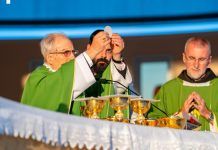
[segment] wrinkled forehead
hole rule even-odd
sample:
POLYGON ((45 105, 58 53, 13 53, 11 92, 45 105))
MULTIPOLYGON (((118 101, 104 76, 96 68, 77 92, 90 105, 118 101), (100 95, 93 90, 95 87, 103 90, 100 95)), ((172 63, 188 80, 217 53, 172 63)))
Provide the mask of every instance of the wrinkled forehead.
POLYGON ((201 45, 193 43, 191 43, 188 45, 187 46, 185 50, 185 54, 189 56, 194 56, 205 57, 209 57, 211 55, 211 51, 209 46, 207 45, 201 45))
POLYGON ((211 47, 209 42, 200 40, 189 40, 191 41, 187 41, 185 45, 185 51, 188 49, 197 48, 201 49, 199 48, 207 50, 210 54, 211 50, 211 47))

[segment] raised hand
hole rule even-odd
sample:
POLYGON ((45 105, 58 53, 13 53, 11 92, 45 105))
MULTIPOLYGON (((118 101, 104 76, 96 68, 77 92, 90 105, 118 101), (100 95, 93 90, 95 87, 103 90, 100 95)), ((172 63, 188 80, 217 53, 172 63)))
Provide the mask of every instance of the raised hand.
POLYGON ((113 57, 115 60, 121 60, 121 52, 123 51, 124 47, 124 42, 120 35, 118 34, 113 34, 111 38, 111 43, 112 47, 113 57))
POLYGON ((111 42, 111 40, 108 33, 101 31, 103 32, 100 32, 96 35, 95 36, 93 39, 92 43, 87 50, 87 54, 89 55, 91 59, 94 59, 97 54, 98 54, 105 49, 106 49, 111 42))

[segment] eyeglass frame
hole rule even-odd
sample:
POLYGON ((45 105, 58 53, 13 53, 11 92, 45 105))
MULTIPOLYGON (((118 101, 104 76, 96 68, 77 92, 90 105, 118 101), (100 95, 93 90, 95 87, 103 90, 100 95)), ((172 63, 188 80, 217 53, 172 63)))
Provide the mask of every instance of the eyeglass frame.
POLYGON ((58 52, 52 52, 48 54, 62 54, 66 57, 67 57, 67 53, 71 52, 72 53, 75 55, 79 54, 79 50, 64 50, 66 51, 58 52))
POLYGON ((211 55, 209 57, 205 58, 204 57, 196 59, 196 58, 191 56, 189 57, 185 54, 187 53, 184 53, 186 60, 193 63, 194 62, 197 60, 199 63, 205 63, 210 59, 211 55))

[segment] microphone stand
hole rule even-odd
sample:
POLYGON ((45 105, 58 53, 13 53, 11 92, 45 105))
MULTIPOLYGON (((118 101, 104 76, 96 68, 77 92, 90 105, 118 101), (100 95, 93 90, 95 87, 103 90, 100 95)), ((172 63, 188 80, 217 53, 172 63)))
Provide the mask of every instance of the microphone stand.
MULTIPOLYGON (((128 87, 127 87, 121 83, 117 81, 110 80, 106 79, 99 79, 99 81, 101 81, 103 83, 112 82, 117 83, 122 86, 126 89, 133 93, 134 94, 138 96, 142 96, 140 95, 134 91, 132 90, 128 87)), ((151 105, 160 111, 168 117, 170 116, 164 111, 153 104, 151 102, 151 105)))
POLYGON ((74 95, 74 90, 72 93, 72 97, 70 102, 70 106, 68 112, 68 114, 72 114, 72 110, 74 103, 74 97, 73 99, 74 95))

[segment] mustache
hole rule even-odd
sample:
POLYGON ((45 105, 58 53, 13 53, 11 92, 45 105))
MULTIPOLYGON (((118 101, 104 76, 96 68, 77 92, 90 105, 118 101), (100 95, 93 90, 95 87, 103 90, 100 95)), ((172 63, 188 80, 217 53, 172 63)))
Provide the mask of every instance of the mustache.
POLYGON ((96 60, 95 64, 97 64, 101 62, 103 62, 107 64, 109 64, 110 61, 105 58, 100 58, 96 60))
POLYGON ((111 62, 105 58, 100 58, 96 60, 94 64, 91 68, 92 69, 94 73, 98 74, 102 74, 109 64, 111 62))

